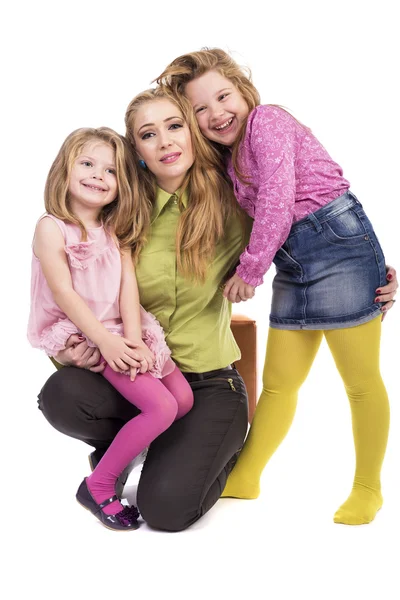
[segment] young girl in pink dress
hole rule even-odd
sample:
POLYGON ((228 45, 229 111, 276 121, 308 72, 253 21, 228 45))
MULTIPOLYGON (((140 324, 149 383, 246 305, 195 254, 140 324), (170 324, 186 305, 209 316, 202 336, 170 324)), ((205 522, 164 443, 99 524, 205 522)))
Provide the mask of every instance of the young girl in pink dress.
POLYGON ((142 411, 121 429, 91 475, 83 480, 77 492, 77 500, 94 514, 106 527, 117 530, 136 530, 138 513, 136 507, 123 507, 115 493, 116 480, 128 463, 174 422, 192 409, 193 397, 190 386, 172 360, 161 327, 154 317, 140 306, 134 264, 144 243, 146 231, 150 221, 151 205, 137 205, 137 175, 128 144, 124 138, 108 128, 75 130, 64 142, 50 170, 45 191, 46 214, 37 223, 33 244, 31 299, 28 338, 31 344, 52 356, 65 348, 70 335, 77 334, 101 351, 100 364, 106 364, 102 374, 118 392, 142 411))

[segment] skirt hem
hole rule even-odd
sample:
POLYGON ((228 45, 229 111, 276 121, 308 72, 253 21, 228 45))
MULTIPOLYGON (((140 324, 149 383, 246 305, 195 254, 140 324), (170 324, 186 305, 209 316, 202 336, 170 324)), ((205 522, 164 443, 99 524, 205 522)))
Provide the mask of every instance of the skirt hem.
POLYGON ((365 323, 375 318, 382 313, 380 308, 381 304, 376 304, 369 313, 358 317, 353 317, 345 321, 342 320, 334 321, 326 319, 324 320, 319 320, 313 319, 301 321, 299 320, 270 318, 269 324, 271 328, 286 330, 320 330, 341 329, 354 327, 365 323))

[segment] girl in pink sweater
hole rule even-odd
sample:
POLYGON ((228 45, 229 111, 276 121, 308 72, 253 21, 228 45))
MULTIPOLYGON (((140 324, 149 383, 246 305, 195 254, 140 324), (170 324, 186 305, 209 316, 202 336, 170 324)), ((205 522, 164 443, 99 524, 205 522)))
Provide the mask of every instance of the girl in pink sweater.
POLYGON ((270 326, 263 379, 263 389, 246 443, 222 495, 240 498, 257 498, 260 490, 260 477, 266 464, 288 432, 295 413, 298 392, 310 369, 322 339, 326 339, 346 388, 352 412, 356 465, 353 487, 349 497, 334 515, 334 522, 349 524, 359 524, 371 522, 382 505, 380 474, 388 437, 389 419, 388 397, 379 370, 379 350, 382 314, 388 307, 380 288, 386 284, 385 260, 372 226, 341 169, 307 127, 278 106, 261 105, 258 92, 242 69, 223 50, 211 49, 184 55, 173 61, 158 79, 159 83, 169 86, 174 93, 186 96, 193 108, 201 131, 215 149, 224 155, 238 202, 254 220, 249 243, 234 274, 225 285, 224 295, 233 302, 250 299, 273 261, 276 268, 270 317, 270 326))

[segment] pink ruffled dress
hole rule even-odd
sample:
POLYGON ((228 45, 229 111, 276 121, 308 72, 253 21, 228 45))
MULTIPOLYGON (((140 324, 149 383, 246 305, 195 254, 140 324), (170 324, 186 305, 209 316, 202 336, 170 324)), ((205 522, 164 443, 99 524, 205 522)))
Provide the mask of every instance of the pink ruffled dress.
MULTIPOLYGON (((100 322, 113 334, 123 336, 123 325, 120 314, 119 301, 121 274, 121 259, 119 250, 114 239, 102 226, 88 230, 88 241, 81 242, 81 232, 78 226, 60 220, 51 215, 46 214, 42 218, 49 217, 58 224, 65 241, 65 247, 71 274, 73 288, 86 303, 100 322)), ((32 258, 31 307, 28 328, 28 338, 33 347, 43 350, 50 356, 54 356, 66 346, 67 339, 73 334, 77 333, 86 338, 89 345, 95 347, 94 343, 74 325, 56 303, 43 273, 39 259, 33 254, 32 258)), ((153 315, 140 307, 142 331, 142 339, 155 355, 154 365, 150 373, 157 378, 164 377, 174 371, 175 365, 170 357, 171 353, 165 341, 163 329, 153 315)))

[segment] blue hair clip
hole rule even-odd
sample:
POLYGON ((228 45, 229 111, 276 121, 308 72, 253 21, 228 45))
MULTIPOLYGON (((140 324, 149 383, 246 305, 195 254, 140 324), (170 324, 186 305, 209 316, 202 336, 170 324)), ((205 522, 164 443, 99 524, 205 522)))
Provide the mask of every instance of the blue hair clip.
POLYGON ((144 160, 142 159, 140 159, 139 162, 140 167, 144 169, 148 168, 147 167, 147 166, 144 160))

